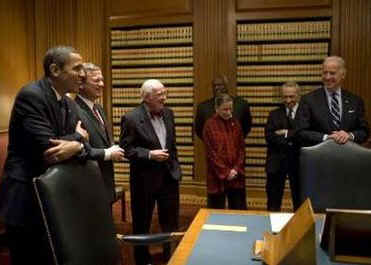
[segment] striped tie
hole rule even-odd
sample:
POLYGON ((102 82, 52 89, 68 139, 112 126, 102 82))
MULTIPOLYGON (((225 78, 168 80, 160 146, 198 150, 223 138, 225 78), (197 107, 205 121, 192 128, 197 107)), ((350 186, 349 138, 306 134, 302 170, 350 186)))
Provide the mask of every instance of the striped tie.
POLYGON ((335 129, 338 130, 340 127, 340 122, 341 118, 340 113, 340 107, 339 102, 338 93, 334 92, 332 94, 331 101, 330 114, 331 112, 332 121, 335 129))
POLYGON ((99 126, 105 131, 105 125, 103 120, 102 119, 96 106, 96 104, 94 104, 92 111, 93 109, 93 113, 98 122, 99 126))

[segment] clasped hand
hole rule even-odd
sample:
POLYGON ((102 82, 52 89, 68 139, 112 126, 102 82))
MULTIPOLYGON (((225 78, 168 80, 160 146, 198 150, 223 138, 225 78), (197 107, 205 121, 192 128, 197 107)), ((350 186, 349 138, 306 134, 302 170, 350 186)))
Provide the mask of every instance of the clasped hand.
POLYGON ((53 164, 66 160, 70 158, 81 151, 81 143, 77 141, 71 141, 56 139, 50 139, 49 141, 52 146, 44 152, 44 157, 45 161, 49 164, 53 164))
POLYGON ((124 159, 125 151, 117 145, 114 145, 107 149, 107 150, 110 154, 111 160, 116 162, 123 161, 124 159))
POLYGON ((169 158, 169 154, 167 149, 157 149, 155 150, 151 150, 150 153, 150 159, 160 162, 165 161, 169 158))
POLYGON ((351 138, 350 134, 344 131, 345 130, 341 130, 339 131, 333 131, 329 136, 328 134, 328 139, 333 139, 336 143, 341 144, 345 144, 348 140, 352 139, 351 138))
POLYGON ((230 181, 236 178, 238 174, 238 173, 235 169, 231 169, 231 170, 227 178, 228 181, 230 181))
POLYGON ((280 130, 276 130, 275 133, 275 134, 279 135, 284 136, 288 133, 288 130, 286 129, 278 129, 280 130))

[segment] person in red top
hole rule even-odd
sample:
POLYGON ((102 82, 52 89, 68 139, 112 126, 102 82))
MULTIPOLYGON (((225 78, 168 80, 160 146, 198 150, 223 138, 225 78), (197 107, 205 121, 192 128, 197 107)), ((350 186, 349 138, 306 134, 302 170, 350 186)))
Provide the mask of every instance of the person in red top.
POLYGON ((203 130, 203 137, 207 154, 207 163, 208 169, 207 176, 208 208, 224 209, 226 200, 228 197, 228 209, 246 209, 245 173, 244 172, 245 150, 245 143, 242 128, 238 120, 232 117, 233 107, 233 98, 227 94, 220 94, 215 99, 215 108, 216 112, 206 123, 203 130))

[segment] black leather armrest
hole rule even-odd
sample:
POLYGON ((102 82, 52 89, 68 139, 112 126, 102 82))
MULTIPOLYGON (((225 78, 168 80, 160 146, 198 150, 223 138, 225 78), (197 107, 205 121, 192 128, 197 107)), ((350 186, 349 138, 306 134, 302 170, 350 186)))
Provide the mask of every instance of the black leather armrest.
POLYGON ((182 232, 171 232, 169 233, 145 234, 129 235, 119 235, 118 233, 117 237, 119 240, 132 245, 144 245, 161 244, 166 242, 173 241, 182 237, 185 234, 182 232))

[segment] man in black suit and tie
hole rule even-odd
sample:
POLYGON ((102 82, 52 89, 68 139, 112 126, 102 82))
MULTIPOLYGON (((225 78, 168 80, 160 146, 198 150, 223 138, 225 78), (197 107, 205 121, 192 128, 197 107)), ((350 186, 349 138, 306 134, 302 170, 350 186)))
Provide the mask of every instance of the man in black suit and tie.
POLYGON ((22 88, 16 97, 12 111, 9 128, 9 136, 8 155, 4 167, 5 179, 0 190, 0 214, 4 214, 12 265, 18 265, 32 263, 48 265, 52 264, 51 253, 48 247, 46 231, 43 226, 40 212, 32 186, 32 179, 44 173, 50 164, 57 163, 78 156, 82 157, 86 155, 85 149, 82 143, 83 137, 87 138, 87 132, 82 129, 78 120, 76 104, 63 94, 70 92, 77 92, 85 75, 82 65, 82 58, 73 48, 61 46, 49 49, 46 54, 43 61, 45 77, 22 88))
POLYGON ((281 88, 281 93, 284 105, 270 112, 265 129, 265 136, 267 143, 267 148, 266 171, 267 175, 266 190, 268 200, 267 203, 267 211, 280 211, 286 178, 288 175, 290 184, 292 198, 294 211, 298 209, 300 205, 298 189, 298 166, 299 148, 297 143, 294 138, 295 134, 295 114, 299 106, 300 94, 300 88, 296 82, 286 82, 281 88))
POLYGON ((298 134, 303 145, 308 146, 315 145, 328 139, 332 139, 339 144, 343 144, 349 141, 353 141, 357 143, 362 143, 366 141, 369 135, 369 126, 365 116, 364 103, 362 99, 346 90, 342 87, 346 72, 345 63, 341 57, 336 56, 326 57, 323 63, 322 77, 323 87, 320 88, 302 97, 301 103, 298 110, 297 123, 298 134))
POLYGON ((109 123, 101 105, 94 102, 101 96, 104 86, 104 79, 100 68, 92 63, 84 63, 83 65, 86 73, 86 77, 85 81, 81 87, 75 101, 81 107, 82 111, 80 115, 83 125, 87 130, 89 134, 89 142, 92 148, 90 152, 90 158, 97 160, 101 171, 105 186, 107 190, 108 198, 111 204, 115 201, 115 191, 113 161, 122 161, 124 158, 124 150, 117 145, 114 144, 109 123))
MULTIPOLYGON (((159 221, 162 231, 167 232, 176 231, 178 227, 179 205, 179 187, 178 183, 181 178, 181 171, 177 156, 175 128, 173 111, 164 106, 167 95, 167 90, 159 80, 151 79, 145 81, 141 88, 141 95, 143 103, 121 118, 121 128, 120 145, 125 151, 125 156, 130 160, 130 182, 131 204, 133 223, 133 233, 138 234, 149 233, 153 211, 156 201, 159 217, 159 221)), ((137 246, 134 250, 136 265, 152 264, 151 257, 147 247, 137 246)), ((164 248, 164 256, 166 260, 170 257, 170 245, 167 244, 164 248)))
MULTIPOLYGON (((202 140, 203 130, 204 126, 206 122, 210 117, 214 115, 215 111, 215 97, 219 94, 228 93, 228 82, 227 77, 223 75, 215 78, 212 83, 213 89, 213 97, 207 100, 200 103, 197 108, 195 120, 195 131, 198 137, 202 140)), ((242 128, 244 137, 250 132, 251 127, 252 119, 248 102, 241 97, 233 97, 233 116, 239 121, 242 128)))

